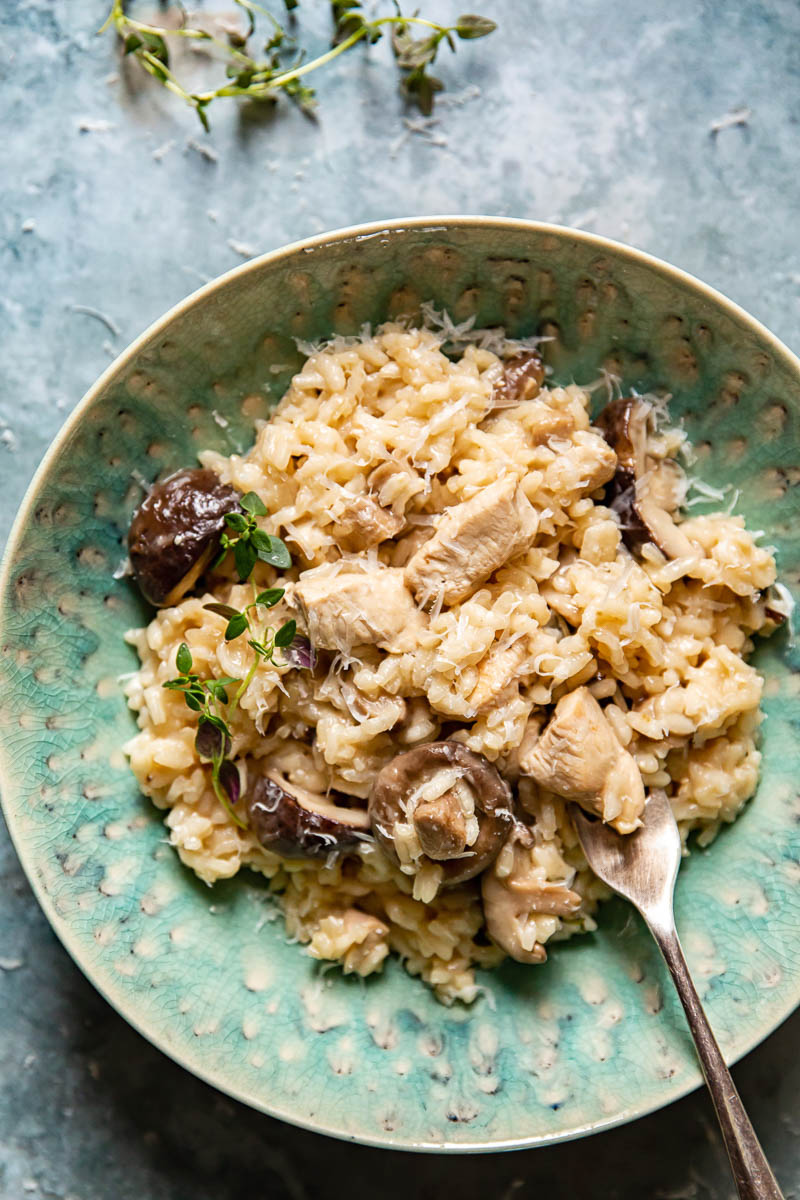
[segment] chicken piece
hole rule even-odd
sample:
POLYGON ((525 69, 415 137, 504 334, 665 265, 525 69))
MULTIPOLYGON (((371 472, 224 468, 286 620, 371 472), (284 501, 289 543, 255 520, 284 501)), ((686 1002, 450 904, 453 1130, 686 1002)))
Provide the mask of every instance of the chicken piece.
POLYGON ((614 475, 617 463, 617 457, 612 448, 594 431, 578 430, 573 436, 572 445, 548 467, 545 477, 546 485, 557 494, 574 493, 576 497, 589 495, 607 482, 614 475))
POLYGON ((527 639, 523 638, 506 647, 496 647, 490 650, 478 664, 478 680, 468 699, 469 706, 478 713, 493 705, 499 696, 519 674, 528 656, 527 639))
POLYGON ((609 481, 616 468, 616 456, 611 448, 592 432, 582 429, 575 435, 575 445, 569 453, 582 481, 582 495, 588 496, 609 481))
POLYGON ((309 637, 315 648, 348 653, 355 645, 372 644, 391 652, 400 653, 414 649, 425 622, 403 581, 403 571, 390 567, 366 573, 341 571, 337 574, 315 575, 301 579, 287 591, 287 602, 301 614, 309 637))
POLYGON ((599 704, 586 687, 581 687, 561 698, 556 707, 553 717, 529 753, 519 759, 523 773, 531 776, 539 786, 579 805, 623 834, 632 833, 640 824, 645 802, 644 788, 639 770, 631 754, 622 746, 599 704))
POLYGON ((514 960, 529 964, 545 962, 547 956, 543 941, 557 930, 560 923, 553 918, 572 917, 580 910, 581 897, 562 880, 548 880, 546 867, 541 862, 542 848, 534 846, 530 832, 519 823, 493 866, 483 874, 481 884, 483 906, 487 930, 493 941, 514 960))
POLYGON ((448 860, 462 854, 468 849, 467 824, 459 798, 452 790, 435 800, 425 801, 418 804, 413 815, 413 824, 423 853, 435 861, 448 860))
POLYGON ((532 544, 538 528, 538 516, 514 477, 507 477, 484 488, 469 500, 447 509, 440 518, 434 535, 416 551, 405 568, 406 582, 421 604, 429 604, 442 595, 444 603, 452 604, 465 598, 507 560, 524 551, 532 544))
POLYGON ((395 515, 390 509, 384 508, 369 496, 353 496, 342 508, 333 527, 333 534, 344 549, 355 552, 363 550, 396 536, 405 525, 404 517, 395 515))

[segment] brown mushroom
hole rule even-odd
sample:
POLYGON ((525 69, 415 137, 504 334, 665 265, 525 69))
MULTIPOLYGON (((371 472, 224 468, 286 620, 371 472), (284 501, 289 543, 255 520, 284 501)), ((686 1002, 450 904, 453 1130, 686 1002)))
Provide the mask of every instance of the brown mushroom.
POLYGON ((523 350, 504 360, 502 378, 494 387, 492 395, 492 411, 513 406, 520 402, 534 399, 538 396, 545 377, 545 370, 542 358, 536 350, 523 350))
POLYGON ((179 471, 153 486, 134 514, 129 531, 129 552, 133 574, 144 597, 156 606, 167 606, 177 603, 189 590, 208 566, 219 545, 226 514, 239 510, 239 494, 231 487, 222 483, 213 470, 197 468, 179 471))
POLYGON ((627 397, 609 403, 596 418, 595 424, 617 455, 617 469, 606 489, 606 502, 619 518, 623 542, 637 555, 646 543, 653 542, 669 560, 695 554, 695 548, 648 486, 647 458, 646 453, 648 428, 652 411, 652 406, 640 397, 627 397))
POLYGON ((512 820, 512 793, 495 768, 487 760, 454 741, 427 743, 395 757, 377 775, 369 798, 369 814, 374 834, 389 857, 408 875, 436 866, 435 876, 439 885, 448 886, 473 878, 493 862, 505 839, 512 820))
POLYGON ((414 496, 426 491, 428 487, 423 479, 409 463, 395 459, 389 459, 374 467, 367 479, 369 489, 383 508, 389 509, 398 517, 402 517, 409 502, 414 496))
POLYGON ((546 960, 545 946, 538 941, 536 917, 557 917, 574 916, 580 908, 582 898, 563 881, 548 880, 542 867, 537 864, 533 851, 534 841, 532 834, 521 822, 517 822, 499 859, 483 876, 481 883, 484 914, 488 934, 497 945, 516 961, 527 963, 540 963, 546 960))
POLYGON ((332 803, 325 797, 290 782, 276 770, 265 770, 255 781, 245 797, 250 827, 262 846, 276 854, 288 858, 316 858, 353 852, 369 833, 369 818, 365 809, 349 808, 332 803))

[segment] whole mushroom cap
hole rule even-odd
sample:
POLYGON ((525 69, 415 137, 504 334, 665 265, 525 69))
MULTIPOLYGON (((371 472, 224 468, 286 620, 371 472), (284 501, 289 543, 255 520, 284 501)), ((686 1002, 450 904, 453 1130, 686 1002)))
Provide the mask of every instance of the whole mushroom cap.
POLYGON ((134 576, 144 597, 156 606, 175 604, 191 587, 209 564, 219 545, 226 514, 240 510, 238 491, 222 482, 213 470, 199 468, 182 470, 153 485, 133 516, 128 539, 130 560, 134 576))
POLYGON ((479 828, 477 839, 465 851, 457 848, 449 796, 443 796, 437 823, 437 801, 423 802, 416 811, 424 811, 425 823, 418 829, 422 845, 434 850, 435 858, 426 852, 422 861, 435 862, 443 871, 442 886, 451 886, 475 877, 495 860, 512 824, 512 798, 510 790, 496 769, 486 759, 454 741, 441 741, 422 745, 396 756, 376 776, 370 795, 368 808, 372 829, 380 845, 393 862, 400 863, 393 832, 395 824, 408 820, 405 804, 417 787, 438 770, 459 769, 474 792, 479 828), (457 856, 448 857, 455 849, 457 856))

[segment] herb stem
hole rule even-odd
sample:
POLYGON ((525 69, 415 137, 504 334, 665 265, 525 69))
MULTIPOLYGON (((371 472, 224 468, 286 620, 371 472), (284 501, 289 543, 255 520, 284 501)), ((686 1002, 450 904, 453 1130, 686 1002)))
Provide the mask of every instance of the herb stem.
POLYGON ((247 830, 248 826, 235 812, 219 780, 219 771, 220 763, 216 760, 212 766, 212 785, 216 797, 227 813, 239 828, 247 830))
MULTIPOLYGON (((196 94, 195 98, 205 103, 219 96, 261 95, 280 90, 288 83, 305 75, 327 64, 366 36, 368 28, 363 25, 346 39, 322 55, 295 68, 277 75, 273 75, 261 83, 256 75, 253 82, 245 88, 233 85, 227 85, 210 92, 196 94)), ((388 21, 396 18, 387 18, 388 21)))
POLYGON ((208 42, 223 50, 231 57, 248 64, 252 62, 251 57, 213 35, 203 30, 186 27, 168 28, 152 26, 124 14, 124 20, 127 26, 137 31, 157 37, 172 36, 182 37, 191 40, 208 42))
MULTIPOLYGON (((180 7, 182 23, 175 28, 162 27, 127 15, 124 0, 112 0, 110 12, 98 33, 113 28, 124 45, 124 53, 133 56, 147 73, 193 108, 205 129, 209 128, 206 110, 213 100, 223 97, 241 97, 273 101, 282 92, 307 112, 314 106, 314 91, 299 80, 324 67, 365 39, 372 43, 380 39, 385 29, 393 28, 392 47, 401 76, 401 91, 425 113, 430 113, 435 93, 442 90, 443 83, 426 72, 444 40, 455 50, 454 38, 474 39, 492 32, 496 25, 490 20, 470 14, 459 17, 454 25, 444 25, 416 15, 404 15, 396 4, 397 14, 368 18, 363 15, 359 0, 347 4, 333 0, 335 30, 342 40, 320 55, 308 61, 276 17, 255 0, 235 0, 236 5, 246 13, 251 27, 245 33, 231 32, 227 40, 187 23, 186 12, 180 7), (210 43, 226 56, 228 82, 201 92, 192 92, 182 85, 171 70, 168 40, 171 36, 210 43), (265 56, 260 62, 248 52, 248 39, 255 34, 257 13, 270 21, 274 33, 264 47, 265 56), (414 40, 408 31, 414 26, 430 33, 414 40), (288 53, 294 54, 294 63, 285 61, 288 53)), ((286 4, 289 9, 296 7, 296 2, 286 4)))
POLYGON ((163 86, 184 100, 192 100, 191 95, 186 91, 167 67, 149 51, 143 50, 140 55, 140 59, 147 71, 161 82, 163 86))
POLYGON ((255 675, 259 665, 259 657, 258 653, 254 651, 254 661, 234 695, 229 708, 229 716, 233 717, 237 709, 239 701, 246 691, 255 675))

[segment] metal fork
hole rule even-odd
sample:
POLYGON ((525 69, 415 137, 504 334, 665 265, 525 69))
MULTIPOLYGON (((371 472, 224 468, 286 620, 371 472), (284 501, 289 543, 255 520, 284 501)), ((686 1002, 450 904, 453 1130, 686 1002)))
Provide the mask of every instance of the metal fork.
POLYGON ((659 946, 683 1005, 706 1082, 714 1104, 739 1195, 742 1200, 784 1200, 722 1056, 689 973, 676 930, 673 907, 674 886, 681 855, 681 838, 668 798, 663 791, 653 791, 647 801, 643 826, 631 835, 621 836, 599 821, 589 818, 573 805, 572 816, 589 865, 600 879, 639 910, 659 946))

